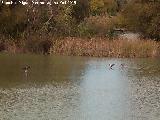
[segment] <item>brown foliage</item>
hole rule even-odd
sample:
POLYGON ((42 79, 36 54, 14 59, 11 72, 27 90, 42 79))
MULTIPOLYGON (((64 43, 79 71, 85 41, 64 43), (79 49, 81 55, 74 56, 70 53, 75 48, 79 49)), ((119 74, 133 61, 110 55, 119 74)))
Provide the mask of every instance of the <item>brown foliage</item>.
POLYGON ((53 47, 53 53, 56 54, 68 55, 87 56, 106 57, 132 57, 130 58, 139 57, 154 57, 159 56, 158 52, 159 48, 159 44, 157 42, 150 40, 139 40, 131 41, 120 39, 109 40, 105 38, 94 38, 90 39, 72 38, 65 38, 67 39, 56 40, 56 41, 53 47))

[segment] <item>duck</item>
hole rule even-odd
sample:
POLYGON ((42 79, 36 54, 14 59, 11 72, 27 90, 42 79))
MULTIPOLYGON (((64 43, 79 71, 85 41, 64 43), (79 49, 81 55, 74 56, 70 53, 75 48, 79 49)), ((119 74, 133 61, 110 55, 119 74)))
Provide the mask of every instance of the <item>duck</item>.
POLYGON ((123 64, 122 62, 120 65, 121 68, 124 68, 125 66, 124 62, 123 64))
POLYGON ((28 71, 31 67, 28 65, 25 66, 21 69, 24 70, 25 73, 28 73, 28 71))
POLYGON ((109 64, 109 68, 112 69, 114 69, 112 67, 116 64, 109 64))

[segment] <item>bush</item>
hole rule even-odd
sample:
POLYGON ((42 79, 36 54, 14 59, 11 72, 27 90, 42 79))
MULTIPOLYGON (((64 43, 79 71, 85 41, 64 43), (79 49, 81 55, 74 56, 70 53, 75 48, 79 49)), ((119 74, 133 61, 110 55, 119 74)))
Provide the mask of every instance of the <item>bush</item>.
POLYGON ((99 36, 104 37, 108 36, 109 33, 110 35, 110 31, 114 28, 115 22, 114 24, 114 19, 112 19, 106 16, 90 16, 90 17, 85 19, 84 22, 81 23, 78 27, 78 34, 81 36, 88 36, 86 37, 99 36))
POLYGON ((116 15, 118 7, 118 5, 116 1, 114 0, 90 0, 90 4, 91 14, 94 15, 105 15, 103 14, 110 15, 116 15))

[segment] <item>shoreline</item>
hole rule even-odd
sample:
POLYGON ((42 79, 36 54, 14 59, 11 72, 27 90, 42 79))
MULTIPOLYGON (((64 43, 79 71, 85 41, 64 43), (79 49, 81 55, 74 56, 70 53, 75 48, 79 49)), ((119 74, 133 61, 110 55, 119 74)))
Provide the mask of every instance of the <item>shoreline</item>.
POLYGON ((120 39, 116 39, 110 40, 106 38, 93 38, 89 39, 75 38, 66 38, 68 39, 63 39, 55 41, 55 46, 53 46, 51 54, 52 53, 60 55, 77 56, 83 56, 100 57, 119 58, 139 58, 156 57, 160 57, 160 42, 152 41, 154 40, 148 40, 140 39, 134 40, 120 39))
POLYGON ((151 40, 138 39, 134 40, 123 39, 117 38, 112 40, 107 38, 89 38, 91 39, 86 38, 69 37, 58 39, 55 40, 52 40, 52 44, 48 45, 45 49, 43 47, 45 46, 40 46, 41 48, 34 48, 31 50, 28 49, 23 46, 21 46, 17 47, 17 45, 12 43, 11 46, 9 43, 5 50, 1 50, 0 53, 23 53, 50 54, 60 55, 71 56, 80 56, 99 57, 118 58, 141 58, 156 57, 160 57, 160 42, 158 42, 151 40))

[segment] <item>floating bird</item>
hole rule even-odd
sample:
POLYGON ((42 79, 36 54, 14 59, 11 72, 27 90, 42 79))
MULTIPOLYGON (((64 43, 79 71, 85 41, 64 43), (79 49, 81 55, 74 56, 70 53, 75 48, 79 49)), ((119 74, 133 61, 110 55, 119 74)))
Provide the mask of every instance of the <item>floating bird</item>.
POLYGON ((112 67, 116 64, 109 64, 110 69, 114 69, 112 67))
POLYGON ((120 65, 121 68, 124 68, 125 66, 124 62, 123 64, 122 62, 120 65))
POLYGON ((29 68, 30 70, 30 66, 27 65, 22 68, 27 75, 29 68))

